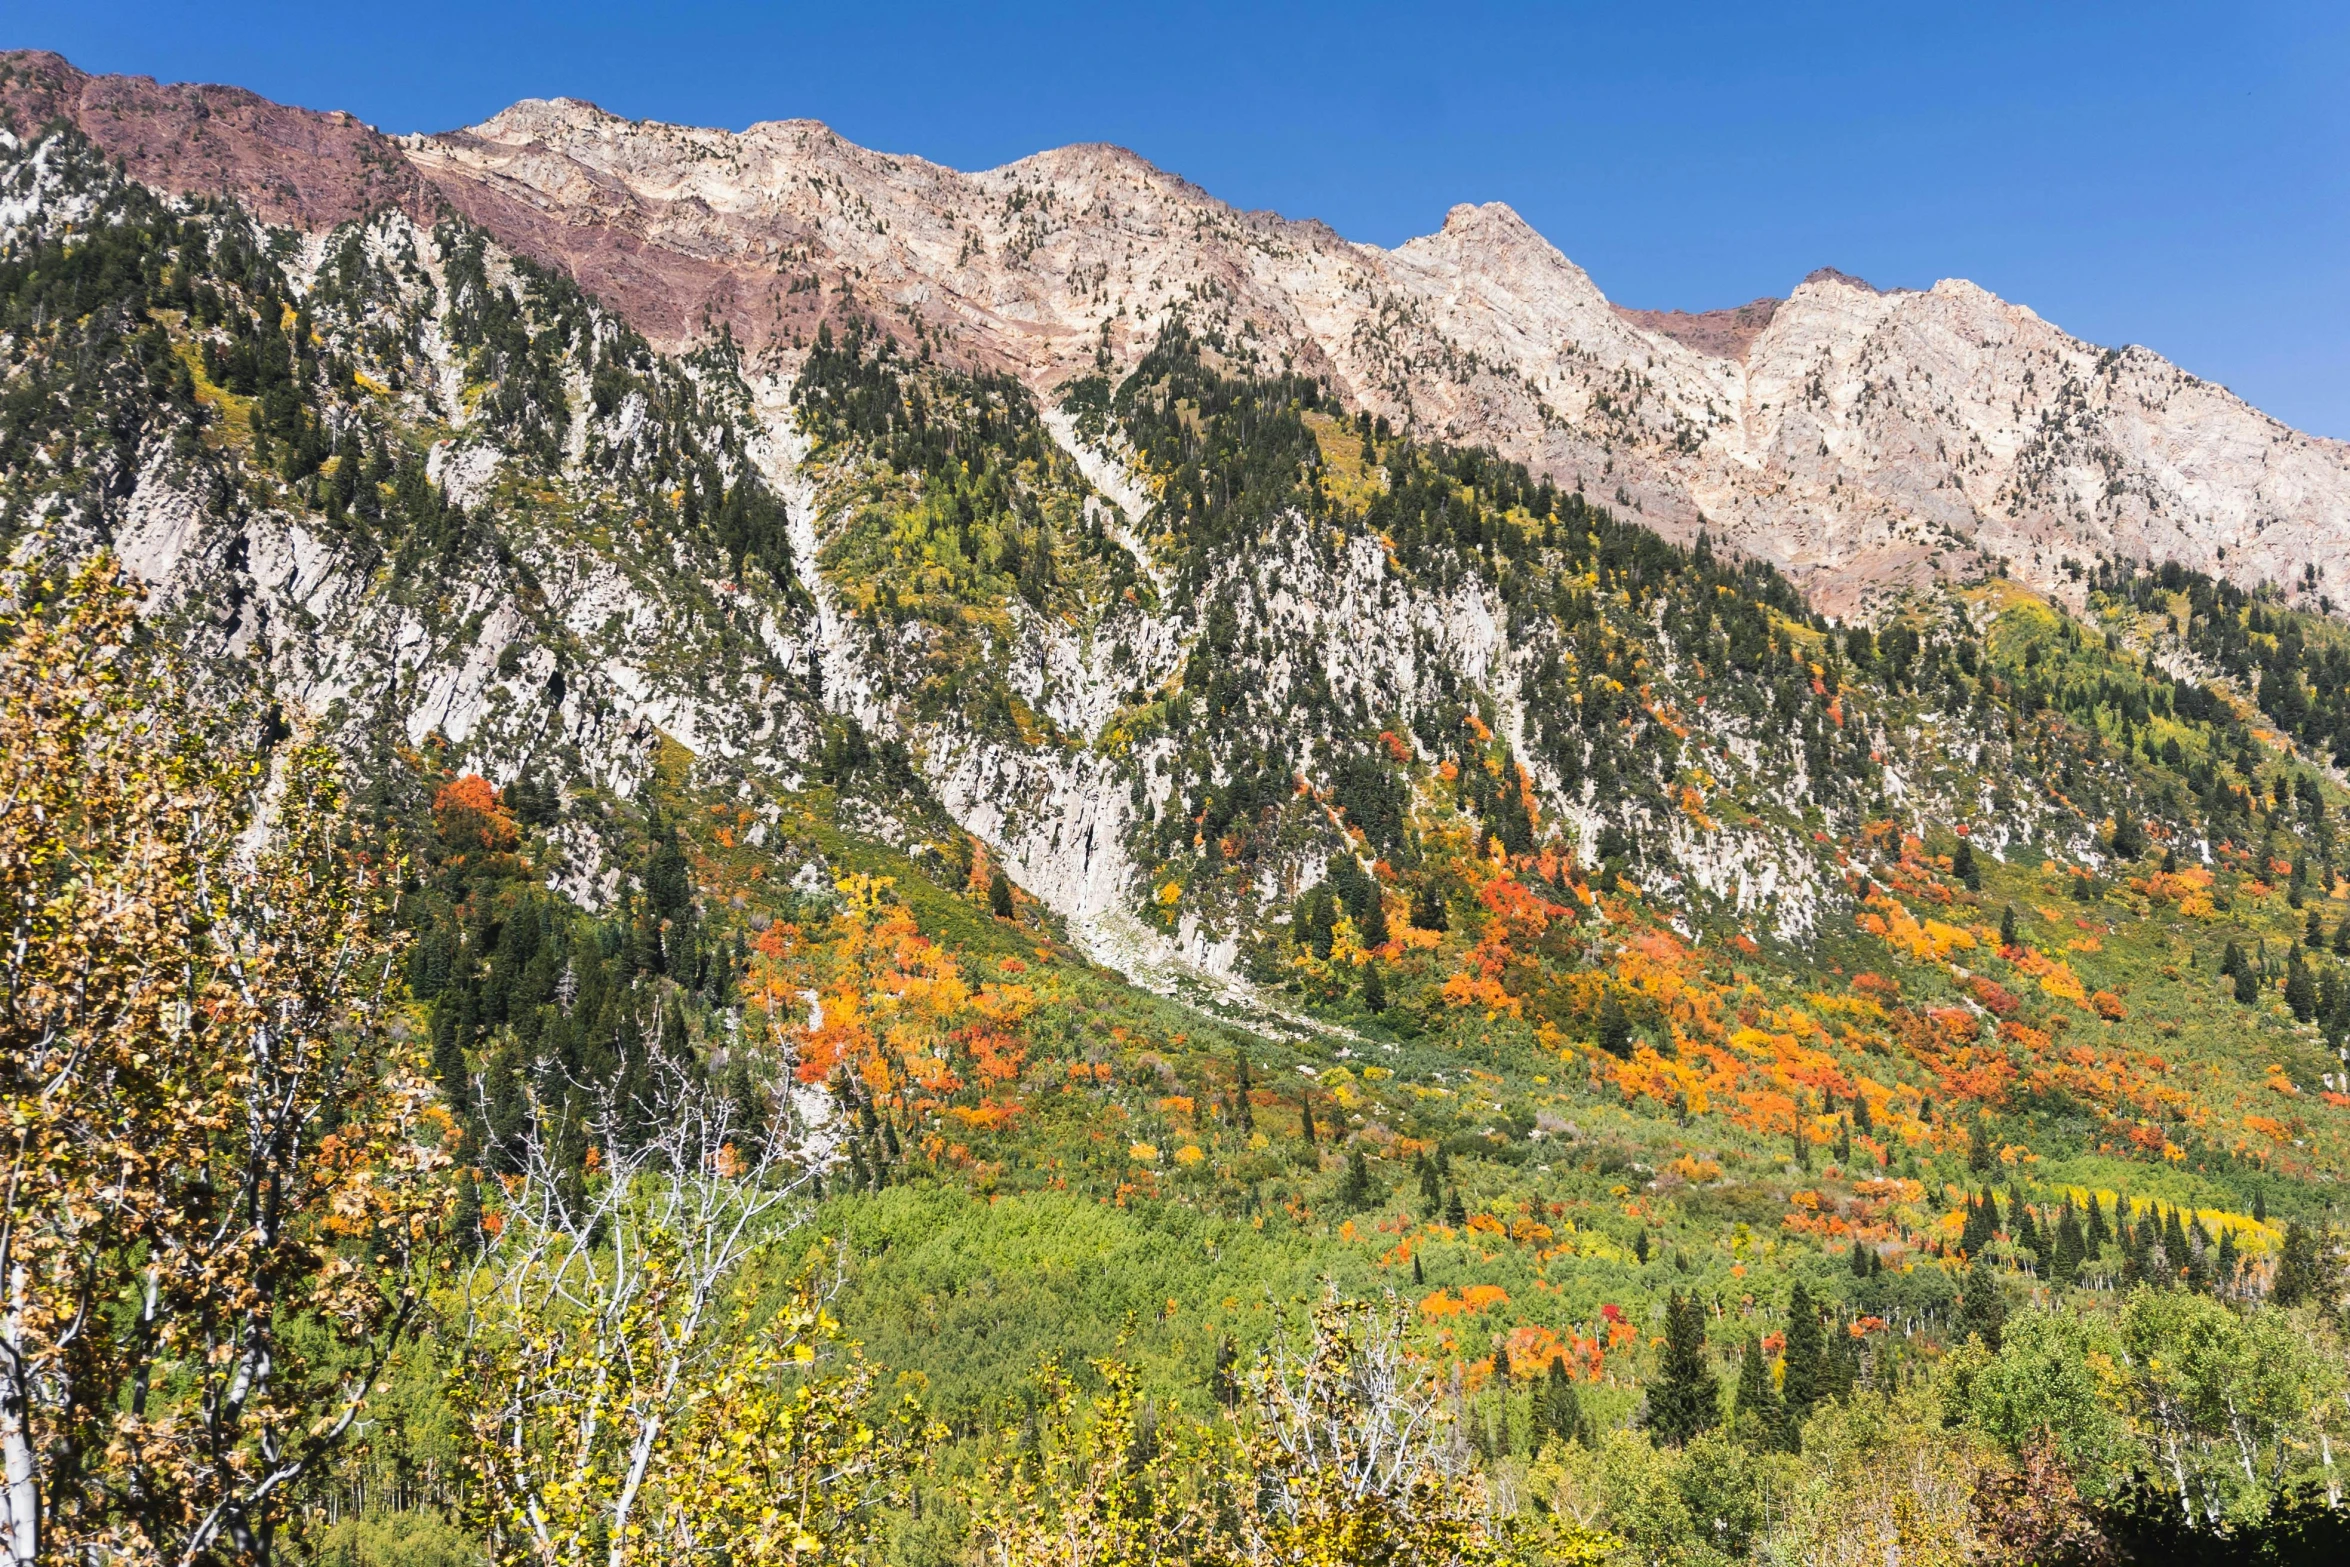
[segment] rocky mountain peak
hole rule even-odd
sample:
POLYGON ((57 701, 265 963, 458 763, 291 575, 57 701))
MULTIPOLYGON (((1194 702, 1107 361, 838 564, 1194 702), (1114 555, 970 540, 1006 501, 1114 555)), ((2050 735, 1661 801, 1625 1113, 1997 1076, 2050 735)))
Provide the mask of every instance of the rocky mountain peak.
POLYGON ((2169 558, 2320 606, 2350 595, 2329 573, 2350 539, 2350 447, 2296 433, 2147 351, 2089 345, 1969 283, 1888 291, 1825 267, 1777 299, 1697 313, 1621 308, 1506 204, 1456 205, 1438 231, 1390 250, 1346 241, 1323 225, 1237 210, 1128 151, 1096 144, 1059 148, 975 174, 856 146, 814 120, 767 121, 739 133, 623 119, 577 99, 526 100, 463 132, 388 140, 348 117, 282 108, 236 90, 86 76, 53 55, 12 54, 0 68, 0 104, 20 128, 63 117, 159 188, 235 193, 269 219, 317 230, 384 205, 461 214, 517 253, 565 272, 657 344, 681 349, 715 329, 786 369, 824 322, 868 315, 954 364, 1014 374, 1045 400, 1100 360, 1129 368, 1177 314, 1221 326, 1265 359, 1319 376, 1338 400, 1436 439, 1488 446, 1559 485, 1604 497, 1675 540, 1705 527, 1720 544, 1782 567, 1833 612, 1875 615, 1912 585, 2002 570, 2060 592, 2086 561, 2169 558))

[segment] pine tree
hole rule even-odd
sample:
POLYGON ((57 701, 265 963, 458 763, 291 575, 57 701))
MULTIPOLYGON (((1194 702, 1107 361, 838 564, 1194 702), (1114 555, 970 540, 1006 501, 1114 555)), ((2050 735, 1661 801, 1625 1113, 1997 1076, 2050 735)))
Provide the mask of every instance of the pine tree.
POLYGON ((2302 960, 2299 951, 2295 950, 2290 960, 2284 991, 2284 998, 2296 1021, 2307 1023, 2315 1017, 2317 1010, 2316 986, 2311 971, 2302 960))
POLYGON ((453 1222, 456 1235, 467 1256, 476 1257, 487 1248, 488 1239, 483 1222, 483 1212, 478 1183, 469 1170, 461 1176, 453 1222))
POLYGON ((1358 1211, 1370 1207, 1375 1200, 1373 1184, 1364 1153, 1359 1144, 1351 1150, 1340 1192, 1340 1201, 1347 1208, 1358 1211))
POLYGON ((1960 1250, 1971 1255, 1979 1250, 1989 1237, 1989 1231, 1984 1219, 1979 1198, 1970 1194, 1966 1200, 1961 1233, 1958 1244, 1960 1250))
POLYGON ((1988 1172, 1996 1162, 1986 1122, 1978 1116, 1970 1130, 1968 1161, 1968 1169, 1974 1173, 1988 1172))
POLYGON ((1421 1197, 1425 1216, 1432 1219, 1442 1212, 1442 1194, 1434 1164, 1423 1153, 1418 1160, 1418 1171, 1421 1197))
POLYGON ((2035 1217, 2030 1207, 2023 1199, 2018 1184, 2011 1182, 2009 1197, 2010 1226, 2012 1237, 2018 1244, 2031 1250, 2037 1255, 2042 1252, 2042 1243, 2035 1217))
MULTIPOLYGON (((2102 1201, 2094 1191, 2089 1196, 2087 1228, 2085 1234, 2085 1258, 2091 1260, 2097 1258, 2106 1244, 2113 1239, 2113 1231, 2108 1222, 2102 1201)), ((2121 1200, 2117 1197, 2117 1217, 2121 1200)))
POLYGON ((1465 1208, 1456 1187, 1448 1190, 1444 1210, 1444 1218, 1447 1226, 1456 1230, 1464 1227, 1466 1223, 1466 1215, 1465 1208))
POLYGON ((1981 875, 1976 863, 1970 840, 1960 837, 1953 854, 1952 863, 1953 874, 1971 891, 1980 891, 1981 875))
POLYGON ((2256 1190, 2253 1197, 2251 1212, 2255 1221, 2264 1225, 2267 1221, 2267 1214, 2264 1191, 2256 1190))
POLYGON ((1619 999, 1611 992, 1603 1001, 1596 1026, 1595 1039, 1599 1049, 1619 1059, 1631 1059, 1633 1027, 1619 999))
POLYGON ((1998 1290, 1994 1274, 1985 1263, 1978 1259, 1968 1269, 1956 1330, 1960 1338, 1979 1336, 1986 1347, 1995 1353, 2000 1349, 2006 1315, 2006 1305, 1998 1290))
POLYGON ((1595 1435, 1591 1419, 1582 1406, 1580 1396, 1563 1362, 1555 1359, 1549 1373, 1552 1395, 1550 1411, 1554 1430, 1579 1446, 1589 1447, 1593 1444, 1595 1435))
POLYGON ((1732 1421, 1734 1434, 1751 1447, 1775 1450, 1785 1445, 1788 1413, 1772 1385, 1771 1374, 1755 1337, 1747 1337, 1733 1399, 1732 1421))
POLYGON ((1301 1138, 1308 1147, 1316 1147, 1316 1135, 1309 1091, 1301 1088, 1299 1098, 1299 1107, 1301 1122, 1301 1138))
POLYGON ((1644 1227, 1637 1234, 1633 1249, 1637 1262, 1646 1266, 1651 1254, 1651 1245, 1649 1235, 1644 1227))
POLYGON ((1367 1010, 1375 1015, 1383 1013, 1388 1005, 1379 964, 1375 962, 1365 964, 1361 991, 1363 1004, 1367 1010))
POLYGON ((1253 1130, 1252 1077, 1248 1056, 1243 1052, 1235 1056, 1234 1118, 1238 1127, 1244 1131, 1253 1130))
POLYGON ((1425 1277, 1420 1256, 1415 1252, 1412 1258, 1413 1280, 1415 1287, 1425 1287, 1425 1277))
POLYGON ((2233 979, 2242 971, 2245 965, 2245 959, 2239 944, 2231 938, 2225 944, 2218 972, 2223 977, 2233 979))
POLYGON ((1720 1392, 1718 1380, 1707 1362, 1704 1308, 1694 1294, 1686 1296, 1675 1290, 1669 1297, 1666 1312, 1666 1338, 1657 1379, 1648 1392, 1648 1426, 1667 1445, 1680 1446, 1720 1423, 1720 1392))
POLYGON ((1871 1276, 1871 1250, 1866 1244, 1855 1241, 1850 1253, 1850 1269, 1855 1278, 1866 1278, 1871 1276))
POLYGON ((2086 1254, 2086 1246, 2080 1223, 2068 1196, 2059 1218, 2051 1266, 2052 1277, 2060 1284, 2071 1284, 2077 1276, 2086 1254))
POLYGON ((2328 1267, 2319 1235, 2299 1220, 2289 1221, 2271 1286, 2270 1299, 2276 1305, 2288 1307, 2309 1303, 2330 1305, 2328 1267))
POLYGON ((998 867, 990 878, 988 893, 990 908, 994 916, 1001 919, 1013 918, 1015 907, 1012 886, 1006 874, 998 867))
POLYGON ((2248 962, 2239 967, 2234 977, 2233 994, 2237 1003, 2248 1006, 2254 1005, 2260 1000, 2261 984, 2259 976, 2248 962))
POLYGON ((1826 1393, 1825 1342, 1820 1313, 1804 1281, 1798 1280, 1791 1294, 1785 1342, 1782 1393, 1790 1435, 1789 1451, 1797 1450, 1801 1426, 1826 1393))
POLYGON ((2014 949, 2020 946, 2014 908, 2010 905, 2004 909, 2000 927, 2000 943, 2003 949, 2014 949))

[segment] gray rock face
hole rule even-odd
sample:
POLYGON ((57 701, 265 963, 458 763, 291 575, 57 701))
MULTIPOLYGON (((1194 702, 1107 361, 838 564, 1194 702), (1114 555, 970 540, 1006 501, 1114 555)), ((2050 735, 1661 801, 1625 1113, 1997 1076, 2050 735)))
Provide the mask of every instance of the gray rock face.
POLYGON ((2099 349, 1962 280, 1889 293, 1828 270, 1720 321, 1616 310, 1580 270, 1503 205, 1455 208, 1440 231, 1390 251, 1347 242, 1320 225, 1239 212, 1114 147, 1068 147, 975 175, 855 147, 811 121, 765 123, 740 134, 620 120, 579 102, 525 102, 466 132, 405 140, 402 150, 450 199, 523 251, 562 262, 648 332, 684 342, 705 318, 726 320, 745 343, 784 342, 846 293, 916 321, 967 361, 1010 370, 1045 394, 1106 348, 1114 366, 1132 361, 1174 310, 1227 309, 1275 358, 1327 373, 1348 401, 1452 441, 1486 444, 1684 540, 1698 531, 1782 568, 1829 609, 1862 613, 1905 586, 2004 560, 2022 580, 2061 592, 2095 556, 2170 559, 2252 586, 2269 581, 2312 600, 2350 593, 2325 573, 2350 534, 2350 445, 2299 434, 2142 348, 2099 349))
POLYGON ((681 349, 721 326, 772 370, 826 318, 872 306, 901 330, 918 323, 952 360, 1015 373, 1041 394, 1097 363, 1131 364, 1174 310, 1216 309, 1244 326, 1267 359, 1326 374, 1344 399, 1435 437, 1490 446, 1684 541, 1704 526, 1719 543, 1782 568, 1828 610, 1868 614, 1907 587, 2005 562, 2019 579, 2063 594, 2094 557, 2168 559, 2311 604, 2350 602, 2334 559, 2350 541, 2350 445, 2300 434, 2144 349, 2092 346, 1962 280, 1889 293, 1823 268, 1781 300, 1695 315, 1614 308, 1584 273, 1501 204, 1456 207, 1439 232, 1389 251, 1346 241, 1322 225, 1238 211, 1124 150, 1096 145, 1061 148, 978 174, 854 146, 814 121, 774 121, 737 133, 626 120, 573 100, 525 101, 466 131, 393 140, 341 115, 282 108, 237 90, 85 75, 52 54, 0 54, 0 111, 21 134, 63 117, 156 188, 238 195, 268 219, 316 229, 394 203, 422 221, 453 208, 517 253, 561 269, 658 345, 681 349))

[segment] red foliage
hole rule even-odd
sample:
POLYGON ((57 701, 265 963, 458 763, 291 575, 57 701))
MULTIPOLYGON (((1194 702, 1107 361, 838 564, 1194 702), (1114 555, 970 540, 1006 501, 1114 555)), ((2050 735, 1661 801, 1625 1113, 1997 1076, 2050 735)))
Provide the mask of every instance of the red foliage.
POLYGON ((468 773, 439 788, 432 803, 436 826, 444 842, 455 852, 507 852, 519 843, 519 830, 501 803, 497 792, 484 778, 468 773))

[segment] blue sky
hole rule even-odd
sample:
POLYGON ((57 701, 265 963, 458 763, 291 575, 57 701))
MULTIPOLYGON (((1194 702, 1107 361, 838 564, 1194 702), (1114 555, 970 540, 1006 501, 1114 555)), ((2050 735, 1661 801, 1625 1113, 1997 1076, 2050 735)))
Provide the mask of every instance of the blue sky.
POLYGON ((1387 245, 1431 229, 1455 201, 1507 200, 1625 304, 1702 309, 1780 293, 1821 264, 1894 286, 1964 275, 2093 341, 2145 343, 2311 432, 2350 439, 2350 4, 2039 4, 1834 5, 1174 4, 603 4, 153 4, 114 0, 0 0, 0 44, 56 48, 87 69, 232 82, 293 104, 347 109, 388 130, 442 129, 476 121, 520 96, 577 95, 627 115, 737 127, 765 118, 815 116, 860 143, 980 168, 1073 140, 1121 142, 1233 203, 1323 219, 1348 236, 1387 245))

